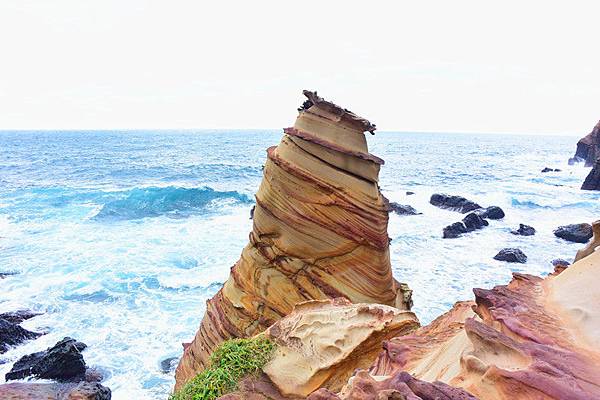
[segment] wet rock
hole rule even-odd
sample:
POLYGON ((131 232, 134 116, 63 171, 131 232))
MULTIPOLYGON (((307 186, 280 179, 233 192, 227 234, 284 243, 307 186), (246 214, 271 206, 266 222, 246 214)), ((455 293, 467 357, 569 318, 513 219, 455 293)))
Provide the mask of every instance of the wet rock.
POLYGON ((480 205, 461 196, 450 195, 444 194, 433 194, 430 199, 430 204, 440 208, 455 211, 462 213, 467 213, 474 210, 482 208, 480 205))
POLYGON ((559 259, 553 259, 551 262, 551 263, 554 267, 561 266, 568 267, 570 264, 570 262, 566 260, 558 258, 559 259))
POLYGON ((600 190, 600 157, 595 163, 592 169, 584 181, 581 188, 583 190, 600 190))
POLYGON ((560 169, 555 169, 547 167, 546 167, 542 170, 541 171, 542 173, 555 172, 559 172, 562 170, 560 169))
POLYGON ((25 320, 27 320, 39 315, 42 315, 42 313, 38 313, 25 309, 14 311, 12 312, 8 312, 0 314, 0 318, 15 324, 19 324, 25 320))
POLYGON ((7 400, 104 400, 111 400, 111 393, 110 389, 97 383, 80 382, 78 383, 11 383, 0 385, 0 399, 7 400))
POLYGON ((500 261, 504 261, 514 263, 526 263, 527 257, 520 249, 516 248, 504 248, 495 256, 493 258, 500 261))
POLYGON ((179 357, 172 357, 161 360, 160 365, 161 372, 166 373, 164 374, 169 374, 175 371, 176 368, 179 361, 179 357))
POLYGON ((491 207, 483 208, 474 211, 482 218, 497 220, 497 219, 501 219, 505 217, 505 213, 504 212, 500 207, 496 206, 489 206, 491 207))
POLYGON ((406 191, 406 195, 413 195, 416 193, 411 191, 406 191))
POLYGON ((26 341, 35 339, 42 335, 41 333, 32 332, 23 328, 16 323, 5 319, 0 319, 0 354, 5 353, 11 347, 19 345, 26 341))
POLYGON ((579 224, 572 224, 558 227, 554 232, 554 235, 565 240, 578 243, 586 243, 593 236, 592 227, 590 224, 584 223, 579 224))
POLYGON ((468 214, 467 215, 462 221, 468 232, 475 230, 481 229, 484 227, 489 225, 489 223, 476 213, 473 212, 468 214))
POLYGON ((18 274, 18 272, 4 271, 5 272, 0 272, 0 279, 4 279, 9 276, 16 275, 18 274))
POLYGON ((66 337, 55 345, 43 351, 24 356, 16 362, 10 372, 5 375, 6 381, 11 380, 22 379, 29 376, 44 379, 50 379, 58 381, 70 381, 83 378, 86 371, 86 365, 81 353, 87 346, 83 343, 79 342, 72 338, 66 337))
POLYGON ((254 214, 256 206, 255 204, 254 207, 253 205, 250 211, 250 218, 248 219, 252 220, 254 218, 254 214))
POLYGON ((519 224, 519 228, 516 230, 512 230, 511 233, 515 235, 528 236, 530 236, 535 235, 536 231, 533 227, 523 224, 519 224))
POLYGON ((400 215, 419 215, 423 213, 419 213, 416 209, 409 205, 403 205, 398 203, 392 202, 389 203, 390 209, 390 211, 394 212, 400 215))
POLYGON ((443 238, 456 238, 465 233, 469 232, 466 227, 462 222, 456 222, 448 226, 443 229, 443 238))

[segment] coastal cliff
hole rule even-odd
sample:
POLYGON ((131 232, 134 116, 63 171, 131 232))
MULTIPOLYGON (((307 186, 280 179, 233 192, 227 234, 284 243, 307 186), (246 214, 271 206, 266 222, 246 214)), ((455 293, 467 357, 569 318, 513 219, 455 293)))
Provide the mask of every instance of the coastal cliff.
POLYGON ((307 99, 298 110, 299 114, 293 127, 284 129, 284 135, 279 145, 268 149, 262 182, 256 196, 256 207, 253 214, 253 227, 247 244, 224 286, 207 304, 206 312, 193 342, 187 345, 176 372, 176 390, 206 367, 211 353, 225 339, 252 336, 264 330, 291 312, 296 304, 311 300, 344 298, 353 303, 377 303, 405 310, 411 308, 410 290, 392 277, 387 229, 389 204, 380 192, 377 184, 379 170, 384 161, 369 153, 364 132, 374 132, 375 125, 351 112, 319 97, 315 92, 303 91, 307 99))
POLYGON ((600 120, 590 133, 578 141, 575 156, 569 160, 569 164, 578 161, 585 161, 585 166, 588 167, 593 166, 596 160, 600 159, 600 120))

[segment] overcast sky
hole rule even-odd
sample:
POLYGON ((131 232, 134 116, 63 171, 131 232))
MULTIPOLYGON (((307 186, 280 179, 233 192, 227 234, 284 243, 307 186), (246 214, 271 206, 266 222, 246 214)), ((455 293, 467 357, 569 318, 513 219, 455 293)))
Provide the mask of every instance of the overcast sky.
POLYGON ((2 0, 0 4, 0 129, 215 128, 277 128, 292 125, 303 88, 312 89, 376 123, 380 130, 471 132, 548 133, 584 135, 600 120, 600 2, 596 1, 381 1, 234 1, 54 0, 50 1, 2 0))

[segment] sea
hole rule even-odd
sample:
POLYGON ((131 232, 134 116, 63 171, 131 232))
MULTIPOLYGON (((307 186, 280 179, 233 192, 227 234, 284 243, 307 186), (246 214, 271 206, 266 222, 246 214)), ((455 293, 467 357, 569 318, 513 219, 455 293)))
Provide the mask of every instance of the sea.
MULTIPOLYGON (((174 373, 161 370, 161 361, 182 355, 182 343, 192 341, 205 309, 205 302, 219 290, 246 243, 252 224, 250 216, 268 147, 277 144, 283 133, 279 130, 190 130, 176 131, 0 131, 0 272, 16 273, 0 280, 0 312, 28 308, 44 314, 23 323, 23 327, 48 334, 0 355, 0 383, 18 357, 47 348, 68 335, 89 345, 83 354, 88 365, 102 371, 115 399, 166 399, 174 383, 174 373)), ((554 237, 553 230, 560 225, 593 221, 600 217, 600 193, 579 190, 588 170, 581 165, 569 166, 566 161, 573 155, 578 136, 567 136, 379 132, 368 136, 370 151, 386 160, 380 175, 380 190, 392 201, 413 206, 421 215, 390 215, 391 261, 395 277, 413 288, 414 311, 424 325, 452 307, 455 301, 473 299, 472 287, 490 288, 509 281, 513 272, 545 276, 553 270, 551 259, 572 259, 581 245, 554 237), (442 239, 443 227, 464 217, 459 213, 432 207, 428 201, 433 192, 462 195, 484 206, 499 205, 507 215, 484 228, 455 239, 442 239), (519 247, 529 257, 526 264, 512 264, 492 259, 503 247, 519 247), (509 232, 521 223, 533 226, 538 232, 532 237, 515 236, 509 232), (544 167, 561 169, 556 172, 540 173, 544 167)))

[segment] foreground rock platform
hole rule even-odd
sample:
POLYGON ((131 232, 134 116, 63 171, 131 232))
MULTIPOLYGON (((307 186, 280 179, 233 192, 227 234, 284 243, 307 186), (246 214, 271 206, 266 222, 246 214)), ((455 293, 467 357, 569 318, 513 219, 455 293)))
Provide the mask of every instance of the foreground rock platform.
POLYGON ((225 339, 252 336, 264 330, 292 311, 296 304, 315 299, 345 298, 354 303, 376 303, 406 309, 410 307, 410 290, 393 279, 390 262, 388 226, 388 206, 377 185, 379 170, 384 161, 369 153, 364 132, 374 132, 375 126, 364 118, 319 97, 316 93, 305 91, 306 100, 300 109, 294 126, 286 129, 279 146, 268 148, 263 180, 257 193, 252 232, 239 260, 232 268, 230 276, 220 291, 207 304, 207 310, 194 340, 185 350, 176 372, 176 390, 205 367, 212 350, 225 339))

